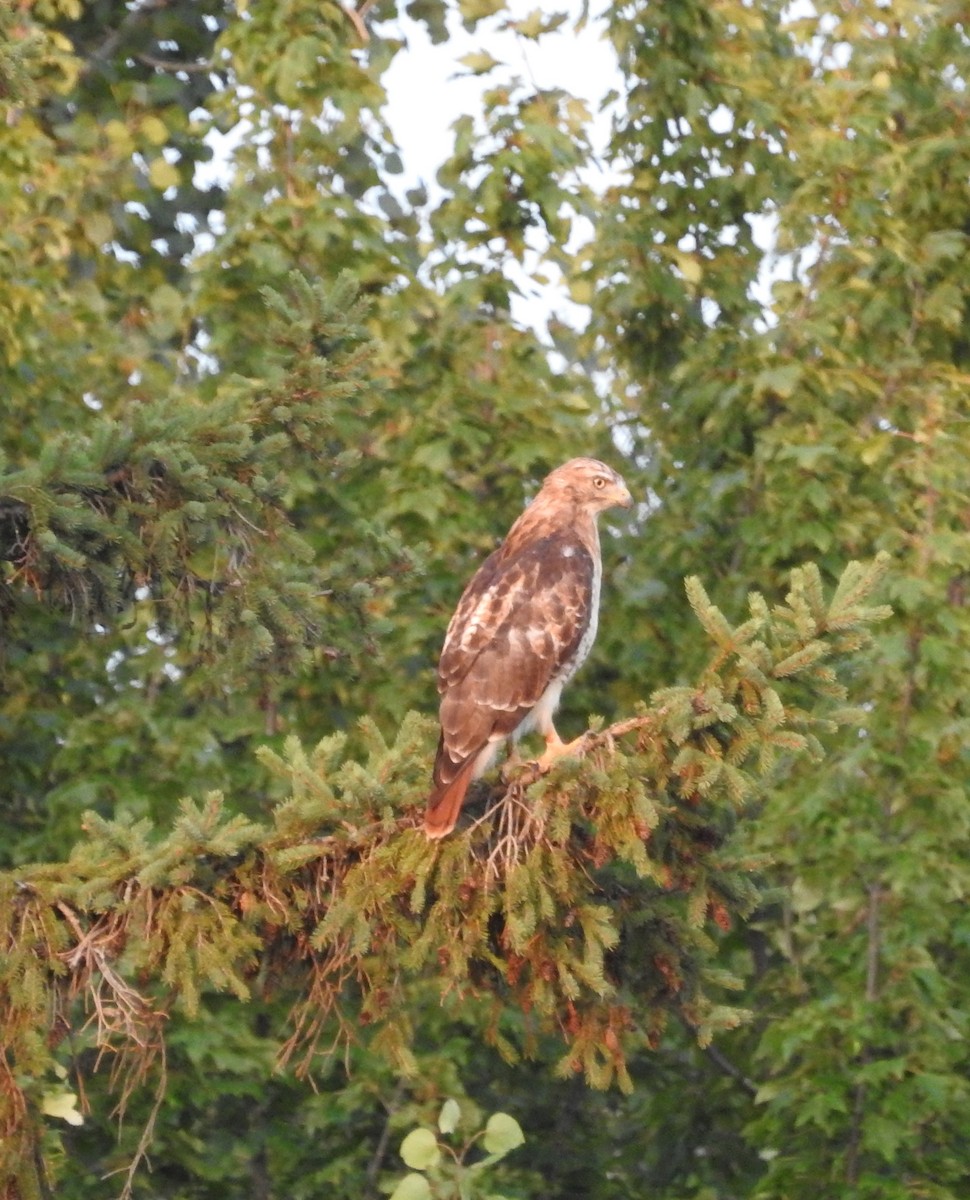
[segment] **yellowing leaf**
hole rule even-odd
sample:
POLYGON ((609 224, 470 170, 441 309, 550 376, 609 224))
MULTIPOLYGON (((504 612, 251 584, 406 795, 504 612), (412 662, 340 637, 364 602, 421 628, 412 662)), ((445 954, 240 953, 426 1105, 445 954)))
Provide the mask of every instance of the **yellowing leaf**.
POLYGON ((325 47, 316 36, 305 34, 290 41, 280 59, 276 73, 276 86, 280 99, 287 104, 296 106, 301 102, 303 89, 314 81, 319 67, 320 57, 325 47))
POLYGON ((117 119, 111 119, 104 124, 103 132, 114 149, 122 153, 130 151, 133 147, 131 132, 125 123, 117 119))
POLYGON ((700 262, 694 255, 684 252, 676 251, 674 255, 675 262, 686 282, 692 285, 696 285, 701 281, 703 274, 703 269, 700 262))
POLYGON ((880 434, 866 440, 863 444, 859 454, 860 461, 867 466, 872 466, 892 448, 892 437, 888 434, 880 434))
POLYGON ((484 74, 499 65, 499 61, 486 51, 479 51, 464 55, 458 61, 468 68, 470 72, 476 75, 484 74))
POLYGON ((536 41, 543 34, 552 32, 563 24, 567 15, 563 13, 547 13, 540 7, 529 12, 523 19, 509 22, 509 24, 519 35, 536 41))
POLYGON ((792 907, 795 913, 802 914, 814 911, 824 901, 825 897, 821 890, 812 887, 798 876, 792 881, 791 892, 792 907))
POLYGON ((83 214, 81 218, 81 225, 85 235, 92 244, 99 248, 105 245, 112 237, 114 230, 114 225, 109 215, 101 210, 83 214))
POLYGON ((591 113, 588 105, 584 100, 576 98, 570 98, 566 101, 565 108, 570 124, 573 128, 584 126, 591 121, 591 113))
POLYGON ((504 0, 459 0, 459 9, 463 19, 467 24, 472 25, 484 18, 495 14, 504 8, 504 0))
POLYGON ((152 162, 149 168, 149 180, 152 185, 161 190, 177 186, 180 181, 180 174, 177 167, 160 156, 152 162))
POLYGON ((569 281, 569 291, 571 299, 578 304, 585 305, 589 305, 592 301, 594 294, 594 286, 592 281, 587 278, 578 278, 569 281))
POLYGON ((461 1115, 460 1105, 453 1099, 449 1098, 444 1104, 438 1119, 438 1127, 440 1132, 444 1134, 452 1133, 457 1128, 461 1115))
POLYGON ((61 1119, 74 1126, 79 1126, 83 1124, 83 1116, 77 1109, 77 1095, 67 1090, 47 1093, 43 1098, 41 1105, 43 1114, 61 1119))
POLYGON ((148 115, 141 120, 141 131, 150 143, 157 146, 164 145, 169 139, 169 130, 163 121, 155 115, 148 115))

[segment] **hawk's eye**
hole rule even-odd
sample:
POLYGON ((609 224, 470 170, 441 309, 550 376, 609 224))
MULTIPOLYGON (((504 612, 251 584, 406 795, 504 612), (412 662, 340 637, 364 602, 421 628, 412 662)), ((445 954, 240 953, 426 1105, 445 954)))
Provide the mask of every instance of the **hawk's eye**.
POLYGON ((593 481, 594 487, 598 489, 602 489, 605 485, 607 481, 603 476, 596 476, 593 481))

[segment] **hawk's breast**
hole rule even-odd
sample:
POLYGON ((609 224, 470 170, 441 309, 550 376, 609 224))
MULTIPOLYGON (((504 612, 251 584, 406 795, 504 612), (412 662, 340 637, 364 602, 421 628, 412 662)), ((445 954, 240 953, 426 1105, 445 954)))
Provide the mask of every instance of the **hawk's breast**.
POLYGON ((508 542, 486 561, 469 584, 450 623, 439 667, 440 715, 444 748, 452 763, 459 764, 486 744, 538 727, 545 731, 564 687, 586 659, 596 634, 601 575, 598 540, 567 526, 510 547, 508 542))
MULTIPOLYGON (((602 565, 598 544, 595 552, 591 557, 592 569, 587 600, 587 619, 573 653, 564 661, 552 680, 561 689, 576 673, 586 660, 597 635, 602 572, 602 565)), ((561 553, 563 557, 568 558, 583 552, 571 543, 563 547, 561 553)))

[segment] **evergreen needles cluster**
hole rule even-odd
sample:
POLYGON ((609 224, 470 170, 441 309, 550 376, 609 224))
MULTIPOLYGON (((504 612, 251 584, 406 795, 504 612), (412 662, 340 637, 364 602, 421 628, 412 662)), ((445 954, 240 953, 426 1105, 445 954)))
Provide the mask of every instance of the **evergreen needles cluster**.
POLYGON ((716 962, 717 932, 748 915, 758 901, 757 864, 736 858, 730 831, 794 755, 822 753, 818 735, 857 719, 835 670, 866 643, 869 626, 888 613, 866 603, 887 564, 884 556, 870 565, 850 564, 829 601, 813 566, 796 570, 784 605, 750 597, 750 618, 734 628, 692 578, 687 595, 712 646, 711 663, 694 685, 663 689, 626 720, 590 733, 587 755, 540 780, 529 766, 484 795, 485 811, 442 843, 429 843, 418 828, 430 751, 430 723, 412 713, 389 744, 370 721, 360 730, 368 752, 351 758, 343 735, 330 736, 309 752, 293 737, 280 755, 265 748, 261 756, 290 792, 264 823, 227 813, 220 793, 185 801, 167 833, 137 820, 86 817, 86 835, 66 861, 0 875, 0 1027, 3 1037, 0 1131, 23 1165, 33 1163, 34 1104, 59 1042, 70 1034, 111 1062, 124 1096, 154 1068, 163 1071, 166 1016, 176 1005, 192 1017, 204 992, 230 992, 241 1001, 276 992, 297 996, 279 1057, 309 1071, 317 1054, 372 1030, 373 1041, 405 1071, 414 1068, 406 985, 427 978, 446 1005, 460 1000, 477 1013, 483 1035, 510 1059, 529 1052, 538 1036, 555 1030, 565 1045, 560 1071, 581 1071, 595 1087, 631 1087, 625 1059, 632 1045, 657 1044, 672 1013, 691 1027, 702 1044, 745 1018, 722 999, 736 983, 716 962), (525 1014, 524 1037, 513 1042, 500 1019, 510 1004, 525 1014))
POLYGON ((365 342, 353 283, 343 278, 327 290, 295 273, 290 277, 290 296, 264 289, 272 339, 262 379, 230 378, 204 403, 185 392, 130 405, 122 417, 101 416, 86 433, 67 429, 46 441, 37 459, 17 468, 0 456, 0 554, 15 570, 0 577, 0 610, 13 620, 34 600, 47 608, 60 608, 79 624, 113 627, 133 600, 150 601, 157 634, 164 636, 193 623, 200 632, 200 651, 242 671, 260 665, 286 671, 305 659, 307 647, 339 639, 333 630, 343 622, 366 625, 363 607, 371 592, 368 581, 379 569, 410 570, 414 559, 385 532, 376 534, 362 520, 352 523, 358 553, 320 565, 292 519, 291 469, 312 459, 338 505, 339 483, 353 456, 341 436, 348 409, 359 419, 368 406, 363 364, 365 342))

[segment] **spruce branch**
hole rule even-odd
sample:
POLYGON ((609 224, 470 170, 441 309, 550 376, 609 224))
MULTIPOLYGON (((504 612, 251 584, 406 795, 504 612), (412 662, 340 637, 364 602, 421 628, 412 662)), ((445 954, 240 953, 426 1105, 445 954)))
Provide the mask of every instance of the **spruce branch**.
MULTIPOLYGON (((480 790, 486 805, 449 839, 430 843, 420 830, 432 725, 412 713, 391 742, 366 722, 364 760, 349 758, 346 737, 336 734, 309 751, 291 736, 280 755, 264 749, 262 760, 289 785, 290 795, 261 823, 233 815, 218 792, 184 803, 170 831, 91 816, 70 860, 0 876, 0 949, 7 956, 0 991, 0 1030, 24 1077, 44 1071, 54 1050, 40 1034, 56 1015, 58 1033, 91 1024, 100 1057, 111 1056, 123 1100, 164 1058, 164 1024, 176 1005, 192 1017, 209 991, 252 1000, 258 988, 293 997, 288 1030, 281 1038, 280 1064, 307 1075, 318 1059, 367 1034, 403 1072, 414 1067, 407 996, 418 982, 436 987, 445 1006, 472 995, 527 1012, 535 1025, 566 1042, 560 1072, 582 1071, 592 1086, 630 1088, 626 1057, 637 1044, 655 1044, 669 1013, 688 1021, 703 1046, 747 1017, 719 996, 733 981, 709 968, 720 932, 751 913, 759 897, 749 866, 732 861, 731 831, 751 810, 751 799, 780 780, 777 756, 789 762, 811 750, 814 729, 843 719, 845 690, 835 677, 847 628, 864 641, 882 610, 863 606, 868 593, 852 578, 853 621, 826 630, 810 575, 796 576, 785 607, 753 602, 743 638, 724 619, 712 620, 700 590, 691 589, 713 646, 712 663, 694 685, 658 691, 633 715, 587 733, 583 758, 563 762, 547 776, 528 763, 480 790)), ((31 1108, 20 1088, 0 1099, 0 1132, 23 1130, 31 1108)), ((504 1055, 523 1054, 490 1021, 482 1031, 504 1055)))
POLYGON ((371 625, 367 602, 395 576, 416 570, 416 557, 389 530, 341 511, 341 528, 354 552, 323 559, 297 527, 287 495, 287 475, 301 469, 325 477, 336 507, 359 450, 353 436, 365 437, 367 341, 353 282, 343 275, 329 289, 293 274, 286 295, 266 290, 268 379, 228 380, 203 401, 187 392, 135 406, 122 416, 92 415, 88 426, 50 437, 35 462, 0 464, 0 599, 8 640, 16 640, 19 617, 29 620, 30 597, 68 615, 77 626, 116 629, 139 607, 165 636, 198 642, 200 657, 214 655, 236 671, 283 675, 308 662, 318 646, 358 645, 371 625), (356 424, 338 424, 338 411, 357 410, 356 424))

